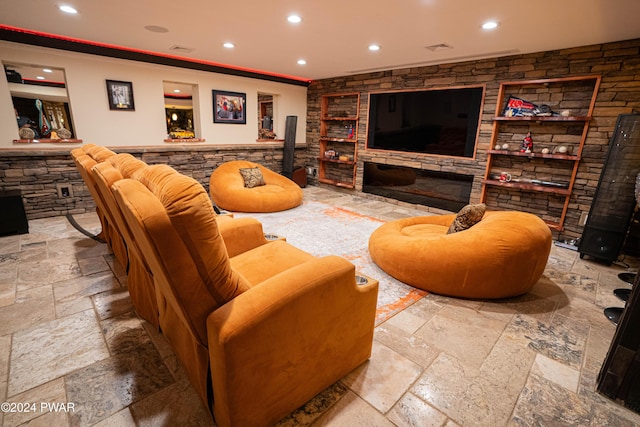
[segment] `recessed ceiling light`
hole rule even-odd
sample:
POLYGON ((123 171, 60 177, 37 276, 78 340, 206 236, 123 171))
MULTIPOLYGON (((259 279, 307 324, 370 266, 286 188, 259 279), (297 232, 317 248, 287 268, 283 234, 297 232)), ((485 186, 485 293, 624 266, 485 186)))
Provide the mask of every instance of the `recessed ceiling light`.
POLYGON ((297 64, 302 65, 306 65, 307 61, 306 63, 306 60, 302 59, 299 59, 297 62, 297 64))
POLYGON ((236 46, 232 43, 230 42, 226 42, 222 45, 226 48, 230 49, 235 47, 236 46))
POLYGON ((42 71, 46 73, 52 73, 52 70, 47 68, 44 68, 42 71))
POLYGON ((302 19, 301 18, 300 16, 293 14, 289 16, 288 15, 287 20, 291 23, 300 23, 302 19))
POLYGON ((498 27, 499 25, 499 23, 495 21, 488 21, 484 23, 483 22, 482 27, 483 29, 488 30, 494 29, 498 27))
POLYGON ((174 89, 174 93, 179 93, 182 91, 179 89, 174 89))
POLYGON ((39 80, 44 80, 45 78, 46 77, 40 76, 35 77, 39 80))
POLYGON ((368 49, 371 51, 376 51, 380 50, 380 46, 376 44, 373 44, 369 45, 368 49))
POLYGON ((58 8, 61 10, 61 11, 69 14, 77 14, 77 10, 71 6, 67 5, 63 5, 58 8))

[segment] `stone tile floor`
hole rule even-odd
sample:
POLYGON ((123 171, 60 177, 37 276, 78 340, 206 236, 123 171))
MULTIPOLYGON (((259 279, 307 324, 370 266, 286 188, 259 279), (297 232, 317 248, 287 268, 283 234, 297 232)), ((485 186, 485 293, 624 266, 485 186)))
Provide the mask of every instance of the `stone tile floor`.
MULTIPOLYGON (((616 328, 602 314, 603 307, 622 305, 612 294, 613 289, 626 286, 616 277, 619 272, 638 270, 635 258, 608 266, 580 259, 577 252, 554 245, 545 274, 529 295, 502 301, 472 301, 448 298, 430 294, 377 327, 371 359, 280 422, 279 426, 538 426, 627 426, 640 425, 640 416, 596 393, 594 384, 616 328)), ((193 390, 165 339, 134 314, 126 289, 126 274, 104 245, 77 232, 64 217, 30 221, 30 234, 0 238, 0 401, 21 412, 0 412, 0 425, 90 426, 208 426, 215 425, 193 390)), ((355 196, 318 187, 306 187, 305 197, 385 220, 424 214, 425 209, 355 196)), ((99 231, 99 222, 93 213, 74 217, 86 230, 99 231)))

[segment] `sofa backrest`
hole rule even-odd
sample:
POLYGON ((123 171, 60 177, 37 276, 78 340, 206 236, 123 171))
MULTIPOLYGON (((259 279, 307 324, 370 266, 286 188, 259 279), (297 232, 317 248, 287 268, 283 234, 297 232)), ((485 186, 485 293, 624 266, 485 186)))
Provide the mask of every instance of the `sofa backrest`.
POLYGON ((92 169, 92 174, 96 183, 96 186, 107 207, 111 213, 116 227, 125 240, 129 251, 135 251, 136 249, 132 233, 115 199, 111 186, 116 182, 124 178, 120 171, 108 162, 103 162, 95 165, 92 169))
POLYGON ((192 333, 203 346, 207 346, 206 318, 214 310, 248 289, 249 285, 243 277, 232 270, 224 243, 218 229, 212 204, 204 188, 195 180, 179 173, 167 165, 153 165, 136 172, 133 179, 125 179, 115 182, 112 187, 116 199, 141 249, 146 255, 160 291, 192 333))
POLYGON ((114 224, 112 216, 96 186, 95 180, 92 174, 91 170, 98 162, 82 149, 75 149, 71 151, 72 157, 81 176, 92 197, 96 206, 96 211, 99 217, 102 227, 101 237, 106 241, 125 269, 127 266, 126 251, 118 240, 120 238, 114 224))
POLYGON ((114 156, 108 158, 108 162, 112 165, 117 169, 118 169, 124 178, 131 178, 135 172, 139 170, 148 166, 145 162, 136 158, 132 155, 128 153, 120 153, 114 156))
POLYGON ((116 153, 109 149, 105 147, 94 144, 86 144, 81 148, 86 154, 90 156, 99 163, 105 161, 110 157, 115 155, 116 153))

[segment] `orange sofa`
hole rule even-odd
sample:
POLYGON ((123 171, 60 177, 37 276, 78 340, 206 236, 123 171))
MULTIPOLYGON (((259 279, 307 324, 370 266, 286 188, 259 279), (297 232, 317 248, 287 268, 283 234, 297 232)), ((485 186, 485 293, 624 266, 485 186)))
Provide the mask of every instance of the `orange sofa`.
POLYGON ((374 262, 383 270, 400 281, 424 290, 447 296, 477 299, 496 299, 516 296, 529 292, 543 274, 551 248, 552 236, 548 226, 539 217, 528 213, 509 211, 486 212, 482 220, 466 230, 447 235, 447 230, 455 218, 455 214, 405 218, 384 224, 372 233, 369 240, 369 252, 374 262))
MULTIPOLYGON (((128 178, 149 165, 127 153, 117 154, 103 147, 88 144, 82 147, 88 151, 105 154, 97 157, 102 162, 97 162, 83 151, 72 154, 87 185, 91 187, 98 206, 101 206, 100 212, 104 213, 106 228, 110 237, 112 251, 127 273, 127 287, 134 307, 139 316, 159 329, 158 299, 162 299, 161 295, 157 292, 152 273, 145 255, 139 248, 117 205, 111 189, 112 184, 124 178, 128 178)), ((266 244, 261 224, 257 220, 250 218, 233 219, 231 215, 225 215, 218 218, 228 252, 234 255, 247 250, 247 241, 261 239, 266 244)))
POLYGON ((301 204, 303 199, 303 193, 300 187, 293 181, 261 165, 248 161, 239 160, 223 163, 212 172, 209 189, 211 198, 220 208, 231 211, 242 212, 253 212, 257 213, 281 211, 293 208, 301 204), (240 172, 240 168, 257 168, 261 171, 265 184, 251 188, 245 187, 245 182, 240 172))
POLYGON ((199 183, 165 165, 155 165, 139 170, 129 179, 116 180, 111 187, 117 204, 152 272, 159 298, 159 318, 161 329, 184 367, 190 380, 205 403, 212 406, 217 426, 270 426, 294 410, 368 359, 371 353, 377 298, 378 282, 372 279, 365 285, 356 284, 355 265, 337 256, 315 257, 281 240, 265 241, 264 236, 251 235, 241 231, 223 236, 220 217, 215 215, 209 196, 199 183), (230 240, 242 240, 241 246, 235 246, 230 240), (229 246, 237 248, 231 256, 229 246))

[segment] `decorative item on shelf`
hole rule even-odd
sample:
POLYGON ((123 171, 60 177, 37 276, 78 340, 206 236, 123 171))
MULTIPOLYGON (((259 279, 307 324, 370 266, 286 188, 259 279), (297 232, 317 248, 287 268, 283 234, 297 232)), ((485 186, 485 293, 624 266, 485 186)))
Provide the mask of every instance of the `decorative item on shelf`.
POLYGON ((509 96, 505 107, 503 111, 503 116, 508 117, 518 117, 533 116, 536 105, 523 99, 512 96, 509 96))
POLYGON ((564 117, 569 117, 571 115, 571 111, 569 110, 564 110, 561 112, 561 116, 564 117))
POLYGON ((259 129, 259 138, 262 139, 274 139, 276 138, 276 134, 272 131, 268 129, 264 128, 260 128, 262 129, 259 129))
POLYGON ((24 127, 19 129, 19 135, 21 139, 34 139, 35 137, 35 133, 33 129, 26 127, 24 127))
POLYGON ((534 109, 534 115, 538 117, 549 117, 553 115, 556 115, 547 104, 541 104, 534 109))
POLYGON ((335 158, 336 154, 336 151, 332 149, 329 149, 324 152, 324 157, 330 159, 331 159, 335 158))
POLYGON ((502 147, 498 144, 496 144, 494 148, 496 150, 500 150, 501 148, 502 147))
POLYGON ((510 182, 512 179, 512 177, 510 173, 506 172, 501 172, 499 177, 499 181, 502 182, 510 182))
POLYGON ((349 127, 348 134, 347 138, 349 139, 353 139, 354 135, 354 130, 353 125, 350 125, 349 127))
POLYGON ((504 150, 508 150, 509 148, 509 144, 505 143, 502 145, 502 149, 504 150))
POLYGON ((545 147, 545 149, 544 147, 541 151, 542 154, 547 154, 549 153, 549 149, 545 147))
POLYGON ((530 182, 533 184, 544 186, 562 188, 567 188, 569 187, 569 183, 565 182, 557 182, 547 181, 535 179, 531 179, 530 182))
POLYGON ((555 153, 562 154, 570 154, 569 149, 569 147, 565 145, 561 145, 554 148, 554 155, 555 153))
POLYGON ((537 105, 531 102, 510 95, 502 114, 505 117, 544 117, 557 116, 558 114, 552 111, 549 105, 543 104, 537 105))
POLYGON ((346 155, 341 155, 337 158, 341 161, 345 161, 345 162, 349 160, 348 156, 346 155))
POLYGON ((531 153, 533 149, 533 143, 531 135, 531 132, 528 132, 526 137, 523 139, 522 146, 520 150, 520 152, 531 153))

